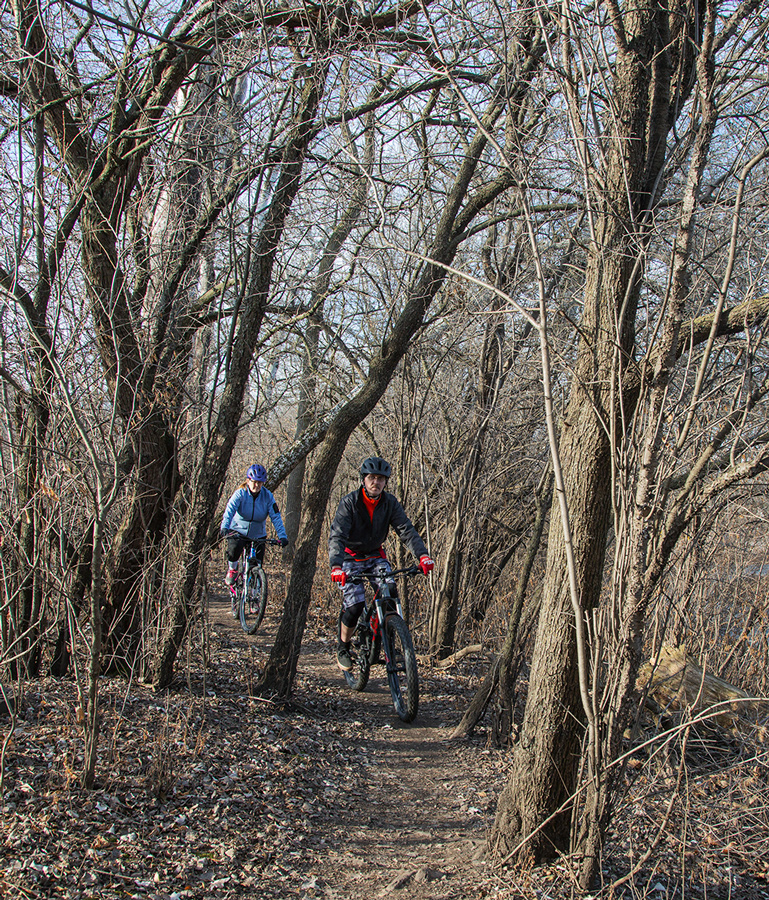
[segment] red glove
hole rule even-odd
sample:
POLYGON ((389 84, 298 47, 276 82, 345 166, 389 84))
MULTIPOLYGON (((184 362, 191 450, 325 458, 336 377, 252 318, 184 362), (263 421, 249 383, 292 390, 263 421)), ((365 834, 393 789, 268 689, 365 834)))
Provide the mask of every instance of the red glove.
POLYGON ((347 576, 343 569, 339 567, 333 567, 331 573, 331 580, 336 583, 343 587, 345 586, 347 580, 347 576))
POLYGON ((425 576, 434 568, 434 561, 428 556, 422 556, 419 561, 419 566, 425 576))

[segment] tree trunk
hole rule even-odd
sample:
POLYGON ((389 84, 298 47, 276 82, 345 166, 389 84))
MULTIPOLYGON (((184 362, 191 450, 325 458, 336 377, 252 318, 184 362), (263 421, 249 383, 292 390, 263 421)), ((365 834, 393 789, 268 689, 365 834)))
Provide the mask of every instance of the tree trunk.
MULTIPOLYGON (((362 214, 369 188, 375 148, 373 118, 369 115, 366 130, 366 145, 364 158, 360 163, 350 200, 337 225, 333 230, 324 249, 310 299, 311 312, 305 334, 295 437, 299 437, 311 428, 317 405, 317 374, 319 341, 321 330, 320 324, 326 299, 329 293, 333 268, 340 251, 362 214)), ((298 539, 302 511, 303 489, 306 465, 304 457, 291 472, 287 484, 284 523, 289 541, 289 554, 293 555, 293 549, 298 539)), ((358 152, 349 129, 345 124, 344 129, 347 140, 347 147, 351 157, 358 160, 358 152)), ((381 84, 377 83, 369 96, 372 101, 381 91, 381 84)))
POLYGON ((130 671, 136 661, 136 655, 142 640, 141 589, 149 568, 156 566, 159 549, 164 540, 167 520, 179 483, 173 439, 165 428, 154 428, 150 422, 144 422, 136 445, 136 462, 131 478, 134 488, 128 500, 128 507, 107 555, 104 573, 104 635, 105 671, 130 671))
MULTIPOLYGON (((83 543, 79 550, 68 546, 67 553, 70 568, 74 565, 74 577, 68 593, 67 603, 71 607, 72 617, 77 621, 84 606, 87 592, 91 586, 93 566, 93 546, 95 522, 86 530, 83 543)), ((73 637, 70 627, 70 611, 65 606, 57 627, 57 634, 49 670, 51 676, 61 678, 67 674, 71 658, 73 637)))
POLYGON ((488 131, 518 94, 523 97, 528 92, 531 70, 538 65, 544 48, 530 52, 536 25, 529 19, 524 19, 514 52, 524 49, 522 72, 505 72, 483 118, 485 127, 480 128, 468 146, 445 202, 428 254, 400 314, 372 360, 367 378, 356 396, 342 407, 333 427, 329 429, 316 461, 313 478, 328 478, 327 484, 310 483, 306 486, 307 502, 289 585, 289 594, 273 649, 258 687, 265 694, 288 697, 293 683, 317 560, 320 523, 307 521, 312 506, 314 519, 320 519, 331 490, 331 480, 350 435, 374 407, 386 389, 411 340, 423 323, 425 314, 442 285, 459 246, 459 236, 464 234, 477 215, 512 185, 512 172, 502 172, 497 181, 483 186, 474 194, 470 193, 472 178, 488 143, 488 131))
MULTIPOLYGON (((16 413, 20 449, 15 483, 20 517, 17 528, 18 550, 14 573, 15 588, 9 592, 14 598, 11 620, 14 626, 9 638, 15 646, 7 649, 15 670, 17 660, 21 660, 25 674, 35 677, 39 672, 41 655, 40 640, 40 620, 43 610, 42 568, 39 563, 42 544, 40 506, 39 501, 42 475, 42 459, 50 418, 49 402, 53 376, 50 354, 52 343, 46 320, 53 274, 45 255, 45 149, 44 116, 38 112, 35 116, 34 195, 33 218, 36 264, 36 282, 34 296, 30 296, 15 282, 3 285, 14 297, 26 319, 27 326, 32 335, 28 352, 32 363, 30 395, 19 397, 16 413)), ((28 67, 25 63, 21 69, 26 75, 28 67)))
POLYGON ((288 699, 295 678, 300 648, 310 602, 317 562, 318 548, 325 511, 338 464, 354 424, 342 429, 335 427, 330 432, 316 456, 306 487, 302 524, 293 559, 286 600, 273 647, 257 687, 262 695, 288 699))
POLYGON ((512 776, 501 795, 490 840, 491 846, 506 857, 516 850, 520 858, 539 860, 569 850, 572 827, 570 812, 587 712, 580 691, 580 678, 588 675, 578 671, 574 602, 581 617, 596 607, 600 594, 607 537, 612 520, 612 446, 610 440, 632 416, 632 398, 622 410, 614 400, 622 397, 621 380, 633 350, 640 254, 647 238, 650 208, 664 156, 665 140, 679 102, 690 88, 691 54, 687 21, 672 15, 669 24, 667 8, 656 3, 628 9, 624 16, 614 74, 615 121, 618 131, 607 155, 603 186, 587 268, 577 365, 559 446, 573 546, 573 564, 578 597, 571 597, 563 523, 557 516, 551 518, 542 606, 532 662, 529 692, 520 738, 516 748, 512 776), (673 72, 670 66, 672 50, 680 51, 683 64, 673 72), (679 43, 669 46, 671 32, 679 43))

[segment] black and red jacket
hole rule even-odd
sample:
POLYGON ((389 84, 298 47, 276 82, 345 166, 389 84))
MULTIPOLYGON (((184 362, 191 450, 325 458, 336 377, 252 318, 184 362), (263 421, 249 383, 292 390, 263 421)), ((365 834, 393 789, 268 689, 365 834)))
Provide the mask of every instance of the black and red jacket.
POLYGON ((371 516, 363 499, 363 487, 342 497, 331 526, 329 538, 329 558, 332 569, 350 558, 365 559, 382 554, 382 548, 391 526, 416 559, 428 555, 427 548, 398 500, 391 494, 383 491, 371 516))

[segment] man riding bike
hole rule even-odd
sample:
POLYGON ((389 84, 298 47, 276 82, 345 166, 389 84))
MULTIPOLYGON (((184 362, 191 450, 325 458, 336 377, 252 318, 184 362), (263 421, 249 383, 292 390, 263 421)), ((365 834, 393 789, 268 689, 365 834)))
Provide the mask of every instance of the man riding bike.
POLYGON ((417 559, 425 576, 435 567, 425 545, 399 501, 384 489, 392 473, 390 464, 380 457, 368 457, 362 463, 360 469, 361 487, 342 498, 331 526, 329 538, 329 554, 332 581, 339 585, 343 592, 342 603, 343 607, 340 637, 337 652, 337 663, 342 670, 351 670, 350 642, 365 603, 363 584, 350 582, 354 578, 382 566, 389 572, 391 567, 382 547, 391 526, 407 548, 417 559))

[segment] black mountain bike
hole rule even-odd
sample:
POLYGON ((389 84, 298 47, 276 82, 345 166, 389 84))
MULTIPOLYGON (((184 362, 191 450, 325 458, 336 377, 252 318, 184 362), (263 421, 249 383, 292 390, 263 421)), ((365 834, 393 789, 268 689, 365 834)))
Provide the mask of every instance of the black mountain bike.
MULTIPOLYGON (((384 655, 388 683, 396 713, 405 722, 411 722, 417 715, 419 695, 417 661, 410 632, 404 620, 400 600, 393 596, 393 585, 386 580, 396 575, 413 576, 422 572, 418 565, 388 573, 384 567, 371 573, 366 573, 350 579, 353 583, 363 583, 367 580, 374 590, 372 600, 367 600, 352 637, 351 645, 352 669, 344 672, 345 679, 352 689, 362 692, 368 683, 371 666, 380 661, 380 655, 384 655)), ((341 633, 341 612, 338 624, 338 637, 341 633)))
POLYGON ((259 627, 265 614, 268 592, 268 583, 267 576, 257 557, 256 547, 260 544, 281 546, 279 540, 265 538, 251 543, 244 548, 242 555, 241 573, 238 577, 236 588, 236 606, 242 629, 246 634, 253 635, 259 627))

